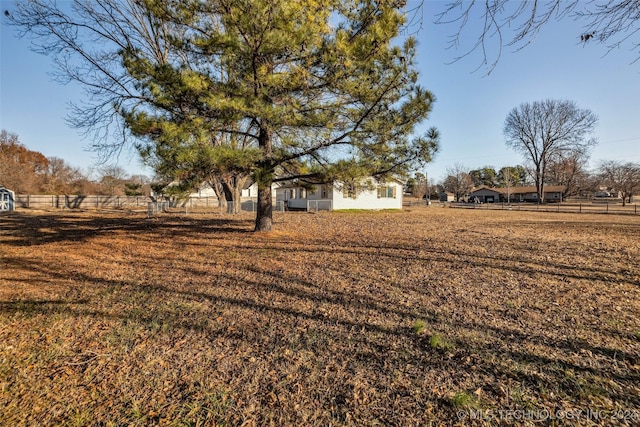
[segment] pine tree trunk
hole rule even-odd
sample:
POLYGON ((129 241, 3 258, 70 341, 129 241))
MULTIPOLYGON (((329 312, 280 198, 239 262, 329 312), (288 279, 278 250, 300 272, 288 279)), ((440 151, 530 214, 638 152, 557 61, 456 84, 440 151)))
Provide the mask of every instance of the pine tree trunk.
POLYGON ((273 180, 273 169, 272 160, 273 154, 272 149, 271 132, 266 123, 262 123, 260 127, 260 131, 258 139, 259 145, 263 152, 264 160, 261 162, 259 170, 254 174, 258 188, 257 201, 257 210, 254 231, 266 231, 268 232, 272 230, 272 192, 271 187, 273 180))
POLYGON ((233 188, 233 198, 232 196, 233 212, 235 214, 237 214, 241 212, 241 195, 242 187, 237 185, 233 188))
POLYGON ((258 183, 257 208, 255 227, 255 231, 272 231, 272 195, 271 186, 262 185, 262 183, 258 183))

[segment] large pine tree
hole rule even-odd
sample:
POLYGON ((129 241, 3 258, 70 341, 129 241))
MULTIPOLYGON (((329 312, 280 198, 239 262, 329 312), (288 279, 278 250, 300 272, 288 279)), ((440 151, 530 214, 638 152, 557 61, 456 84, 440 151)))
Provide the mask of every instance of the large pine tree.
MULTIPOLYGON (((413 137, 416 127, 427 118, 435 98, 417 84, 418 75, 415 65, 415 40, 409 36, 398 42, 404 22, 403 1, 274 0, 192 1, 134 0, 124 3, 113 0, 80 6, 63 19, 47 19, 48 2, 33 0, 13 14, 13 22, 35 35, 49 37, 49 47, 73 47, 77 58, 89 65, 85 68, 98 75, 108 59, 106 83, 114 90, 101 92, 101 103, 108 97, 128 130, 139 139, 138 148, 158 166, 189 179, 214 176, 227 192, 236 192, 250 176, 258 185, 258 205, 255 230, 272 229, 272 203, 271 186, 275 179, 357 180, 368 175, 382 180, 393 174, 402 173, 417 162, 428 161, 437 148, 438 132, 431 128, 423 137, 413 137), (94 41, 103 41, 107 54, 93 60, 90 46, 80 46, 76 34, 88 31, 94 41)), ((78 123, 95 126, 95 108, 90 119, 78 123)), ((59 71, 72 78, 76 76, 63 68, 59 71)), ((85 71, 85 84, 92 77, 85 71)))

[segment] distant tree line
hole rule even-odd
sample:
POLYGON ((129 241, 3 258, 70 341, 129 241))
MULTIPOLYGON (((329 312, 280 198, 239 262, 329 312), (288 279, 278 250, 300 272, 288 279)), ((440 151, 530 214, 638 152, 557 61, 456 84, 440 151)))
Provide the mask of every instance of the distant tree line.
POLYGON ((107 165, 87 173, 76 167, 71 166, 62 159, 57 157, 47 157, 40 152, 31 150, 19 142, 19 136, 2 129, 0 133, 0 185, 12 190, 19 194, 56 194, 93 195, 113 195, 146 196, 150 194, 150 179, 143 175, 130 175, 120 166, 107 165))
MULTIPOLYGON (((611 191, 611 197, 620 197, 624 204, 630 202, 633 195, 640 196, 640 163, 609 160, 600 162, 593 170, 587 168, 588 157, 572 157, 567 159, 560 159, 549 166, 549 171, 545 178, 545 186, 560 186, 564 187, 563 198, 576 197, 592 197, 597 194, 607 194, 607 189, 611 191)), ((432 185, 432 191, 437 194, 440 190, 454 194, 455 200, 461 200, 475 188, 482 186, 504 188, 509 188, 534 185, 533 176, 535 172, 530 169, 520 165, 504 167, 498 170, 491 166, 486 166, 474 169, 466 168, 459 163, 447 169, 445 178, 437 185, 432 185)), ((407 182, 410 191, 414 192, 414 183, 418 180, 414 177, 407 182)), ((416 187, 415 196, 421 197, 420 189, 416 187)), ((415 176, 425 176, 420 173, 415 176)))

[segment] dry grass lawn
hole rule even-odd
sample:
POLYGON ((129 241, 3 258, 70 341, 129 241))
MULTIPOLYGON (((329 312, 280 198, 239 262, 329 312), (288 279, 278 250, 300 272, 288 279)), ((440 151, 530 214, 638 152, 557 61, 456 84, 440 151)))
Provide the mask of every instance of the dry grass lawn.
POLYGON ((637 425, 640 421, 640 217, 420 208, 396 212, 278 213, 273 234, 253 233, 251 215, 235 217, 211 214, 163 215, 149 219, 141 215, 71 212, 17 212, 0 216, 0 425, 122 425, 371 426, 551 424, 551 419, 534 419, 549 415, 593 411, 576 421, 558 415, 557 424, 608 424, 637 425))

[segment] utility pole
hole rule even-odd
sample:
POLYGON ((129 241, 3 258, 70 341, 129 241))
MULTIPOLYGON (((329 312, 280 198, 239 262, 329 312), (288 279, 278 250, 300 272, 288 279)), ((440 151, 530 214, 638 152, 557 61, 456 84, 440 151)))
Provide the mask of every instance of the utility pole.
POLYGON ((429 206, 430 206, 430 189, 427 171, 425 169, 425 189, 426 205, 429 206))

